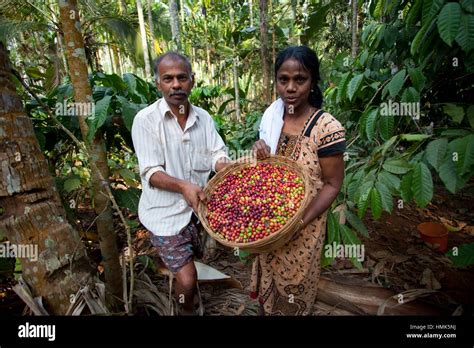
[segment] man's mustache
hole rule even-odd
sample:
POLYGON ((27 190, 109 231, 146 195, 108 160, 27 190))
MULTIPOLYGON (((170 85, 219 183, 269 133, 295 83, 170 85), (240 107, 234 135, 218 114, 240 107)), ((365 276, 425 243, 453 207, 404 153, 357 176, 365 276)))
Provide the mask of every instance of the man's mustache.
POLYGON ((184 91, 178 91, 170 93, 170 96, 181 95, 187 96, 187 93, 184 91))

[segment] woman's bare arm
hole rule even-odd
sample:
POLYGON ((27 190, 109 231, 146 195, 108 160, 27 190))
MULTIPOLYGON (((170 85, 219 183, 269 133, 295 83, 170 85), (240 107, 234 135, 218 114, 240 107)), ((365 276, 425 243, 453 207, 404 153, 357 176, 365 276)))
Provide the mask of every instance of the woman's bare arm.
POLYGON ((322 172, 324 185, 318 193, 311 201, 305 211, 303 218, 304 227, 312 221, 326 211, 331 205, 336 198, 342 186, 344 175, 344 167, 343 154, 339 154, 333 156, 323 157, 319 159, 322 172))

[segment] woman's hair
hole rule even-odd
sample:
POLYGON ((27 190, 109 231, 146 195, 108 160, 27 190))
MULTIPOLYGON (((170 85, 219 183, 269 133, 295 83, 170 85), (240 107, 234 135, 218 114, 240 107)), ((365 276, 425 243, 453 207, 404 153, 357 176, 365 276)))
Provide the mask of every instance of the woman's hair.
POLYGON ((304 69, 311 73, 312 89, 309 95, 309 102, 313 107, 321 108, 323 100, 322 93, 318 85, 318 81, 320 80, 319 65, 319 61, 315 52, 307 46, 290 46, 278 54, 275 63, 275 77, 282 64, 287 60, 292 58, 298 61, 304 69))

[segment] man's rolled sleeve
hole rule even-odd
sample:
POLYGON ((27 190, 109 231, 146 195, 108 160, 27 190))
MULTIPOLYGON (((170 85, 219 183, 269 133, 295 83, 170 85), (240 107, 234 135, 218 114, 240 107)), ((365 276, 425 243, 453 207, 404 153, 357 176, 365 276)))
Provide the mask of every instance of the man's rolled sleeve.
POLYGON ((146 124, 144 120, 139 118, 135 118, 132 128, 132 139, 138 160, 140 172, 140 177, 152 187, 150 180, 152 175, 159 171, 165 171, 165 160, 160 140, 157 135, 153 134, 150 126, 146 124))

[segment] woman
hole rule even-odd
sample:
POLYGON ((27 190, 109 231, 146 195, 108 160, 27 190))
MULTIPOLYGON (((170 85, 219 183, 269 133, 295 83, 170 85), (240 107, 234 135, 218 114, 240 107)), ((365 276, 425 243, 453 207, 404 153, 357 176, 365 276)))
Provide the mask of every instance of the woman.
POLYGON ((321 268, 320 264, 321 250, 324 243, 326 226, 326 211, 331 205, 340 190, 344 175, 343 153, 345 149, 345 131, 341 124, 330 114, 321 110, 322 94, 317 84, 320 78, 318 60, 314 51, 304 46, 288 47, 278 55, 275 65, 276 88, 280 98, 265 111, 260 127, 260 139, 254 145, 253 149, 259 159, 265 158, 272 154, 282 155, 293 159, 309 169, 311 198, 300 223, 300 228, 288 243, 277 250, 257 256, 254 261, 252 273, 251 296, 259 299, 262 312, 266 315, 307 315, 312 313, 312 307, 315 301, 321 268))

